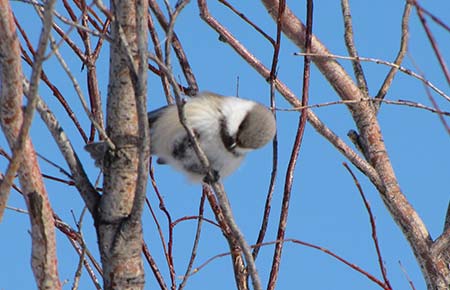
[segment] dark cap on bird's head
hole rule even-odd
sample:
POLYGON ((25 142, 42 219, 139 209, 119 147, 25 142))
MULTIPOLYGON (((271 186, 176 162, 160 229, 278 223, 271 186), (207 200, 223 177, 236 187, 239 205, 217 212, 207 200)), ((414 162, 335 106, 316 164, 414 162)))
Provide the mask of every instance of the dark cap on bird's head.
POLYGON ((276 130, 276 124, 274 116, 267 108, 260 104, 256 103, 254 107, 248 112, 246 116, 241 123, 238 130, 237 135, 236 141, 238 146, 242 148, 255 149, 259 148, 267 144, 274 137, 276 130))

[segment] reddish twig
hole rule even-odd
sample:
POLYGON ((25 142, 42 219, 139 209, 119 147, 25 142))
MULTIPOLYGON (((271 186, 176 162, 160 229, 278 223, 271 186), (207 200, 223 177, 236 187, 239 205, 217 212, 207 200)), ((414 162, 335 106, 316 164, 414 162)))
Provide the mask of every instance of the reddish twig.
MULTIPOLYGON (((259 245, 264 239, 270 215, 271 203, 274 190, 275 186, 275 181, 277 172, 278 150, 278 138, 277 133, 274 137, 272 145, 273 150, 272 167, 270 182, 266 198, 264 209, 263 217, 259 233, 257 238, 256 245, 259 245)), ((275 91, 275 87, 274 82, 276 78, 277 66, 279 59, 279 55, 281 43, 281 16, 283 13, 285 5, 280 5, 279 10, 279 16, 277 22, 277 26, 276 41, 274 42, 272 38, 268 39, 274 46, 274 50, 272 60, 272 64, 270 72, 269 82, 270 86, 270 92, 271 108, 276 120, 275 91)), ((253 250, 253 256, 255 260, 261 247, 256 246, 253 250)))
POLYGON ((168 290, 168 288, 164 281, 164 279, 159 269, 148 248, 147 243, 143 242, 142 248, 144 256, 146 259, 159 285, 162 290, 168 290))
POLYGON ((185 216, 175 220, 172 224, 173 228, 174 227, 179 223, 190 220, 196 220, 201 219, 206 222, 210 224, 220 228, 220 225, 214 221, 210 219, 206 218, 202 216, 194 215, 196 216, 185 216))
POLYGON ((160 225, 148 199, 146 197, 146 203, 150 210, 158 230, 164 251, 166 259, 169 269, 171 280, 171 288, 174 289, 175 287, 175 270, 173 262, 173 252, 172 254, 173 246, 173 232, 172 219, 170 214, 166 207, 163 199, 158 189, 154 175, 153 168, 150 168, 149 172, 152 186, 157 197, 159 201, 159 207, 166 217, 169 228, 168 226, 169 234, 168 232, 169 238, 167 243, 167 247, 166 244, 165 239, 160 225))
MULTIPOLYGON (((283 198, 278 228, 277 240, 282 241, 284 240, 289 208, 289 204, 294 177, 294 173, 302 142, 307 119, 308 111, 302 111, 299 118, 299 123, 295 139, 293 148, 289 162, 286 175, 283 198)), ((276 243, 275 248, 270 275, 267 289, 275 289, 281 258, 283 243, 276 243)), ((302 106, 307 106, 309 97, 310 65, 311 61, 309 57, 305 57, 304 62, 302 96, 302 106)), ((306 52, 309 52, 311 47, 312 30, 313 22, 313 0, 307 0, 307 33, 305 46, 306 48, 306 52)), ((277 18, 279 23, 281 22, 286 4, 283 0, 279 4, 279 9, 277 18)))
MULTIPOLYGON (((450 84, 450 74, 447 67, 446 63, 441 53, 438 45, 436 40, 433 35, 429 27, 423 14, 421 9, 416 9, 419 18, 426 33, 430 43, 433 49, 437 59, 443 72, 448 84, 450 84)), ((416 3, 416 1, 413 2, 416 3)))
MULTIPOLYGON (((375 283, 385 290, 391 290, 385 284, 385 283, 357 265, 343 258, 327 248, 299 240, 297 239, 289 238, 282 241, 273 241, 261 243, 259 246, 267 246, 283 242, 284 243, 292 243, 297 244, 320 251, 334 258, 339 261, 348 266, 359 273, 365 276, 371 281, 375 283)), ((193 270, 189 275, 191 276, 197 273, 206 266, 213 261, 219 258, 230 255, 230 251, 225 253, 221 253, 214 256, 208 259, 193 270)), ((254 247, 258 245, 251 246, 254 247)))
POLYGON ((247 17, 246 17, 244 13, 243 13, 238 10, 228 2, 224 0, 217 0, 221 3, 242 19, 242 20, 248 24, 253 28, 259 33, 274 46, 275 46, 280 43, 279 42, 278 37, 278 31, 280 30, 277 30, 277 39, 276 41, 265 32, 258 26, 247 17))
POLYGON ((199 243, 202 225, 203 221, 204 205, 206 197, 206 193, 204 189, 203 191, 199 205, 198 218, 197 227, 193 245, 190 258, 182 281, 179 286, 178 290, 182 290, 185 286, 187 282, 188 276, 189 272, 190 273, 197 255, 197 251, 199 243))
MULTIPOLYGON (((189 85, 189 88, 183 92, 188 95, 195 95, 198 91, 198 85, 196 79, 183 48, 180 41, 175 32, 172 38, 172 42, 171 44, 177 57, 184 75, 189 85)), ((169 28, 169 21, 167 21, 163 13, 159 7, 155 0, 149 0, 149 6, 152 11, 155 15, 158 21, 161 26, 166 32, 169 28)))
MULTIPOLYGON (((428 86, 424 85, 424 88, 427 95, 430 101, 437 112, 439 116, 439 118, 444 127, 449 135, 450 135, 450 127, 444 117, 444 115, 441 111, 438 104, 432 94, 428 86)), ((420 73, 421 77, 425 78, 424 75, 424 74, 420 69, 412 57, 411 55, 410 57, 411 61, 413 65, 416 69, 420 73)))
POLYGON ((379 267, 383 277, 383 279, 388 289, 392 289, 392 287, 387 276, 387 272, 385 267, 378 241, 376 226, 375 219, 373 214, 369 203, 366 197, 360 184, 355 175, 347 163, 344 162, 343 165, 347 170, 350 174, 359 192, 368 213, 370 221, 372 232, 372 237, 376 251, 378 259, 379 267))
MULTIPOLYGON (((41 74, 41 79, 47 86, 52 92, 55 97, 59 101, 71 120, 72 120, 75 126, 79 132, 84 141, 87 142, 88 138, 77 118, 70 106, 62 94, 59 90, 49 79, 45 73, 45 70, 41 74)), ((16 24, 18 29, 22 36, 28 49, 33 56, 35 55, 35 51, 25 31, 21 26, 17 19, 15 19, 16 24)), ((22 57, 28 65, 32 66, 33 62, 31 58, 27 53, 24 48, 21 47, 22 57)))

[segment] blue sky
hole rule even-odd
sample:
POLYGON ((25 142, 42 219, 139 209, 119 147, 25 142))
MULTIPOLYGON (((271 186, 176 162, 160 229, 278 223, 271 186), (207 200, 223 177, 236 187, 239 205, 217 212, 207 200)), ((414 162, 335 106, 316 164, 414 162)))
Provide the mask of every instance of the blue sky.
MULTIPOLYGON (((286 237, 298 239, 325 247, 381 279, 372 239, 368 216, 354 183, 342 164, 347 161, 308 124, 296 168, 286 237)), ((450 171, 449 137, 436 115, 419 109, 384 104, 379 114, 379 120, 390 157, 402 190, 424 221, 434 239, 441 233, 449 199, 448 178, 450 171)), ((239 96, 269 104, 269 88, 266 82, 224 43, 217 40, 218 35, 199 19, 196 2, 192 1, 180 15, 176 27, 201 89, 228 95, 236 95, 236 79, 239 78, 239 96)), ((365 277, 323 253, 298 245, 288 243, 284 247, 277 289, 381 289, 365 277)), ((240 168, 224 182, 237 222, 249 243, 254 243, 258 234, 271 170, 272 150, 270 145, 258 151, 250 153, 240 168)), ((393 61, 399 48, 400 24, 404 1, 351 1, 356 42, 359 55, 393 61)), ((390 281, 394 289, 409 289, 408 282, 399 264, 399 260, 417 289, 426 288, 421 273, 410 248, 397 225, 393 222, 378 193, 365 177, 352 167, 362 186, 376 218, 379 242, 390 281)), ((30 265, 30 248, 29 221, 26 215, 7 210, 1 226, 0 255, 0 289, 33 289, 35 284, 30 265)), ((156 178, 167 208, 174 219, 197 214, 201 191, 200 185, 191 184, 175 170, 155 164, 156 178)), ((278 111, 279 168, 266 241, 275 241, 285 175, 298 120, 298 113, 278 111)), ((449 88, 414 11, 411 15, 409 53, 403 65, 414 70, 412 58, 430 81, 449 95, 449 88)), ((334 54, 347 55, 343 38, 343 27, 339 1, 315 1, 313 32, 334 54)), ((211 11, 267 66, 271 65, 272 47, 222 6, 210 0, 211 11)), ((230 259, 225 257, 213 261, 189 279, 186 289, 235 289, 230 259)), ((76 190, 53 181, 45 181, 54 211, 74 227, 71 211, 78 217, 84 204, 76 190)), ((278 70, 280 78, 296 93, 300 95, 303 63, 302 58, 292 55, 299 50, 283 38, 278 70)), ((84 143, 65 113, 46 87, 42 84, 40 93, 61 121, 82 160, 93 182, 99 172, 82 148, 84 143)), ((174 261, 178 277, 184 274, 195 233, 196 222, 186 220, 174 228, 174 261)), ((431 106, 421 81, 399 72, 387 96, 389 100, 405 99, 431 106)), ((46 72, 67 98, 85 130, 89 130, 89 123, 68 79, 53 57, 43 66, 46 72)), ((214 255, 228 251, 227 243, 216 227, 204 223, 195 267, 214 255)), ((313 110, 341 138, 347 141, 346 133, 355 126, 347 109, 342 104, 313 110)), ((31 135, 37 152, 66 168, 65 162, 41 120, 36 115, 31 135)), ((57 238, 60 278, 67 281, 64 290, 71 287, 78 258, 64 235, 57 231, 57 238)), ((166 280, 170 280, 155 225, 148 210, 143 216, 145 239, 166 280)), ((271 35, 275 35, 275 26, 262 5, 256 2, 235 1, 237 7, 271 35)), ((310 103, 315 104, 337 100, 338 96, 313 66, 310 87, 310 103)), ((22 3, 13 3, 14 11, 36 45, 40 27, 32 8, 22 3)), ((376 94, 389 68, 375 63, 362 63, 371 95, 376 94)), ((149 73, 148 103, 149 110, 157 108, 165 103, 159 79, 149 73)), ((266 246, 261 251, 256 263, 264 285, 266 285, 274 246, 266 246)), ((98 63, 99 85, 105 103, 108 75, 108 50, 105 46, 98 63)), ((75 55, 63 44, 61 49, 81 84, 86 96, 85 73, 75 55)), ((427 9, 439 16, 446 24, 450 23, 450 2, 446 1, 423 2, 427 9)), ((444 30, 428 21, 445 58, 449 59, 450 38, 444 30)), ((90 250, 98 257, 96 238, 91 218, 86 215, 83 230, 90 250)), ((148 196, 166 235, 167 224, 153 191, 149 185, 148 196)), ((25 208, 22 196, 12 191, 9 206, 25 208)), ((287 2, 303 20, 305 6, 303 2, 287 2)), ((84 270, 79 289, 95 289, 84 270)), ((41 161, 43 173, 62 177, 58 170, 41 161)), ((147 289, 158 288, 147 265, 147 289)), ((450 111, 448 102, 433 94, 443 111, 450 111)), ((277 94, 277 108, 290 108, 281 96, 277 94)), ((0 134, 0 148, 8 149, 4 136, 0 134)), ((345 60, 340 62, 351 75, 351 64, 345 60)), ((0 167, 3 173, 7 164, 5 159, 0 159, 0 167)), ((205 216, 214 218, 206 204, 205 216)), ((181 75, 173 57, 176 76, 181 75)), ((73 31, 71 36, 78 41, 78 35, 73 31)))

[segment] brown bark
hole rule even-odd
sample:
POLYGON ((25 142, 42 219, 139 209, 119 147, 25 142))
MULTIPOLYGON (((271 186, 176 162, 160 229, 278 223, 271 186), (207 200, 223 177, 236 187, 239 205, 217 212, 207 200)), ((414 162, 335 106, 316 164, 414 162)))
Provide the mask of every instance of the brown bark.
MULTIPOLYGON (((20 134, 21 130, 29 130, 23 126, 24 120, 22 108, 23 91, 22 86, 23 77, 20 54, 20 49, 13 17, 8 1, 1 0, 0 5, 0 51, 0 121, 2 129, 13 153, 11 164, 17 159, 17 171, 22 191, 28 208, 31 225, 32 249, 31 265, 39 289, 61 289, 57 268, 56 247, 53 216, 46 190, 43 183, 40 169, 38 165, 34 149, 28 134, 20 134)), ((37 91, 37 81, 40 74, 42 61, 33 66, 33 72, 36 76, 34 86, 37 91)), ((2 209, 6 205, 9 189, 2 186, 2 209)), ((41 37, 43 44, 41 49, 38 53, 42 58, 48 39, 43 33, 41 37)))
POLYGON ((142 21, 146 21, 147 6, 145 1, 111 1, 111 12, 114 18, 111 24, 110 77, 109 81, 107 105, 107 133, 116 147, 107 154, 104 164, 104 192, 101 198, 97 214, 95 218, 103 267, 104 289, 144 289, 144 272, 141 254, 142 250, 142 226, 139 213, 138 218, 130 218, 134 213, 137 195, 142 196, 146 191, 136 194, 139 178, 138 174, 139 156, 141 140, 138 119, 138 106, 146 107, 145 103, 136 104, 136 94, 142 93, 137 90, 136 77, 138 61, 139 41, 137 13, 144 13, 142 21))
MULTIPOLYGON (((444 259, 443 255, 434 255, 431 250, 433 242, 425 225, 417 213, 402 192, 392 167, 382 136, 381 130, 374 110, 369 102, 359 102, 348 106, 359 132, 363 147, 368 155, 368 160, 377 172, 382 182, 381 186, 376 185, 387 208, 409 242, 420 265, 429 289, 447 289, 450 282, 450 272, 448 268, 440 265, 448 265, 450 261, 444 259)), ((328 58, 312 58, 315 64, 343 100, 360 100, 364 98, 364 94, 354 83, 351 78, 336 61, 328 58)), ((305 46, 306 28, 290 9, 286 8, 282 18, 283 33, 295 44, 304 51, 305 46)), ((310 53, 326 55, 330 53, 317 38, 313 37, 310 53)), ((272 18, 276 21, 279 1, 275 0, 262 0, 272 18)))

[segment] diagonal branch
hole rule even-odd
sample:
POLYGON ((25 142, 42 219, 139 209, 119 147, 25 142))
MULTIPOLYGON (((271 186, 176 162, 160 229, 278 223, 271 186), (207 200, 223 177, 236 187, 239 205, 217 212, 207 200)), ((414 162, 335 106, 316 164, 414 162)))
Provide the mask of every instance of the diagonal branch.
MULTIPOLYGON (((375 98, 376 99, 383 100, 393 80, 395 75, 398 70, 398 68, 401 64, 406 53, 408 49, 409 29, 409 22, 410 14, 412 7, 411 3, 406 2, 402 18, 401 33, 401 37, 400 48, 394 63, 396 65, 391 68, 384 81, 375 98)), ((380 103, 375 103, 374 107, 377 113, 381 105, 381 101, 380 103)))
MULTIPOLYGON (((390 161, 382 136, 380 127, 370 103, 360 102, 348 106, 360 134, 363 148, 367 153, 369 161, 378 173, 382 183, 376 186, 386 206, 408 241, 420 265, 429 289, 445 289, 448 285, 449 270, 438 265, 445 262, 431 255, 430 248, 432 241, 429 233, 421 218, 408 201, 401 190, 390 161)), ((315 64, 338 94, 344 100, 352 100, 364 98, 363 94, 342 67, 336 61, 328 59, 313 59, 315 64)), ((289 8, 286 8, 283 18, 283 31, 288 38, 301 49, 305 49, 305 42, 306 32, 305 27, 289 8)), ((272 18, 277 20, 277 8, 280 1, 274 0, 262 0, 272 18)), ((326 54, 330 53, 317 38, 313 37, 311 53, 326 54)))

